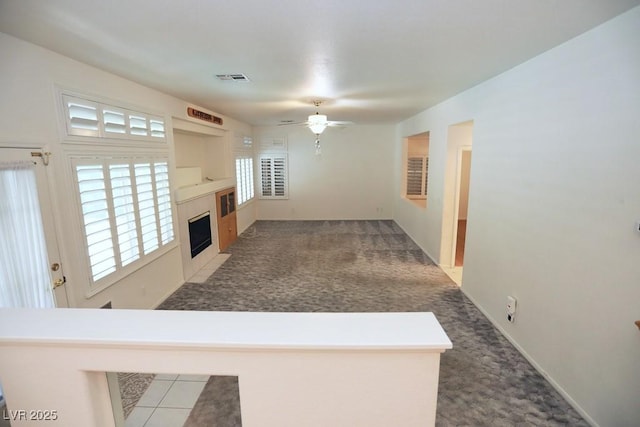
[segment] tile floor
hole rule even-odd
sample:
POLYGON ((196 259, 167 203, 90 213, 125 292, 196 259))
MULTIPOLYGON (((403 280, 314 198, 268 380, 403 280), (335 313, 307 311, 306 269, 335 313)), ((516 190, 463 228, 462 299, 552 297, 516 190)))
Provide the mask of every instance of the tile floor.
POLYGON ((172 427, 183 426, 209 378, 208 375, 157 374, 153 381, 142 396, 125 422, 125 427, 172 427))
MULTIPOLYGON (((179 427, 183 426, 209 378, 208 375, 157 374, 125 421, 125 427, 179 427)), ((199 283, 204 282, 232 255, 220 253, 189 279, 188 282, 199 283)))

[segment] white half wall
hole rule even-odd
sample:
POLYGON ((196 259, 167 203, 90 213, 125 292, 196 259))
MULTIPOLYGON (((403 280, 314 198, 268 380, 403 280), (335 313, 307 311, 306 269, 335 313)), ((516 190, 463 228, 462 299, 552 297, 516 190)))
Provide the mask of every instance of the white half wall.
POLYGON ((397 196, 395 220, 430 254, 438 254, 441 246, 443 201, 449 196, 444 190, 448 126, 473 119, 473 155, 464 270, 462 290, 562 393, 596 426, 636 426, 640 417, 640 333, 633 322, 640 319, 640 234, 633 229, 640 216, 640 166, 640 6, 501 75, 483 83, 399 124, 396 157, 401 151, 402 137, 430 130, 430 191, 428 211, 419 216, 397 196), (507 295, 517 297, 518 307, 515 324, 506 321, 505 308, 507 295))
MULTIPOLYGON (((287 137, 288 150, 289 200, 257 200, 257 218, 265 220, 295 219, 299 220, 340 219, 388 219, 392 217, 394 178, 394 125, 377 125, 363 126, 353 125, 343 129, 329 128, 320 136, 322 155, 315 156, 315 136, 305 127, 257 128, 254 141, 259 151, 261 139, 265 137, 287 137)), ((258 169, 255 174, 259 177, 258 169)))

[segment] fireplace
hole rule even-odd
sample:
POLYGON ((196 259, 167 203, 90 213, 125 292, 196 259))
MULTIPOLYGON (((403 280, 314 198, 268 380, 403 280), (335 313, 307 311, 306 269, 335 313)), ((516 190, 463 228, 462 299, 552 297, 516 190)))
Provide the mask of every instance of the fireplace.
POLYGON ((211 224, 210 215, 210 211, 207 211, 199 215, 188 220, 189 236, 190 242, 191 258, 197 257, 196 256, 212 244, 211 224))

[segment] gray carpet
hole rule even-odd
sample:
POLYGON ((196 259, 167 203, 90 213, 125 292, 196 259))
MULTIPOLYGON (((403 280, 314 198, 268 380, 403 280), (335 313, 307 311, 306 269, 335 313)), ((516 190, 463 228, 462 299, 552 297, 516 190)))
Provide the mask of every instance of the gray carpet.
MULTIPOLYGON (((442 355, 436 425, 441 426, 582 426, 588 425, 489 322, 447 277, 393 221, 257 221, 227 250, 233 255, 204 283, 186 283, 158 308, 177 310, 308 312, 392 312, 433 311, 455 346, 442 355)), ((228 379, 220 384, 213 384, 193 409, 190 426, 240 426, 236 379, 228 379), (215 407, 217 419, 207 419, 203 414, 215 407)))

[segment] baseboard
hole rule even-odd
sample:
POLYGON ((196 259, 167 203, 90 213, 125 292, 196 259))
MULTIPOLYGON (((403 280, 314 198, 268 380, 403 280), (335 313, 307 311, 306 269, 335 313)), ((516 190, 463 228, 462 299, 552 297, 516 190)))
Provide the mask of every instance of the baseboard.
POLYGON ((408 231, 394 219, 391 219, 398 227, 402 229, 405 234, 410 237, 413 241, 428 257, 434 264, 439 266, 439 264, 437 260, 423 247, 417 242, 414 240, 410 233, 406 232, 408 231))
POLYGON ((461 289, 463 293, 474 305, 499 331, 525 358, 551 385, 592 427, 600 427, 578 403, 552 378, 548 374, 505 330, 466 292, 465 292, 464 285, 461 289))
POLYGON ((181 281, 178 284, 173 287, 166 293, 155 303, 151 305, 150 309, 156 309, 172 294, 179 289, 182 285, 186 283, 187 282, 181 281))

